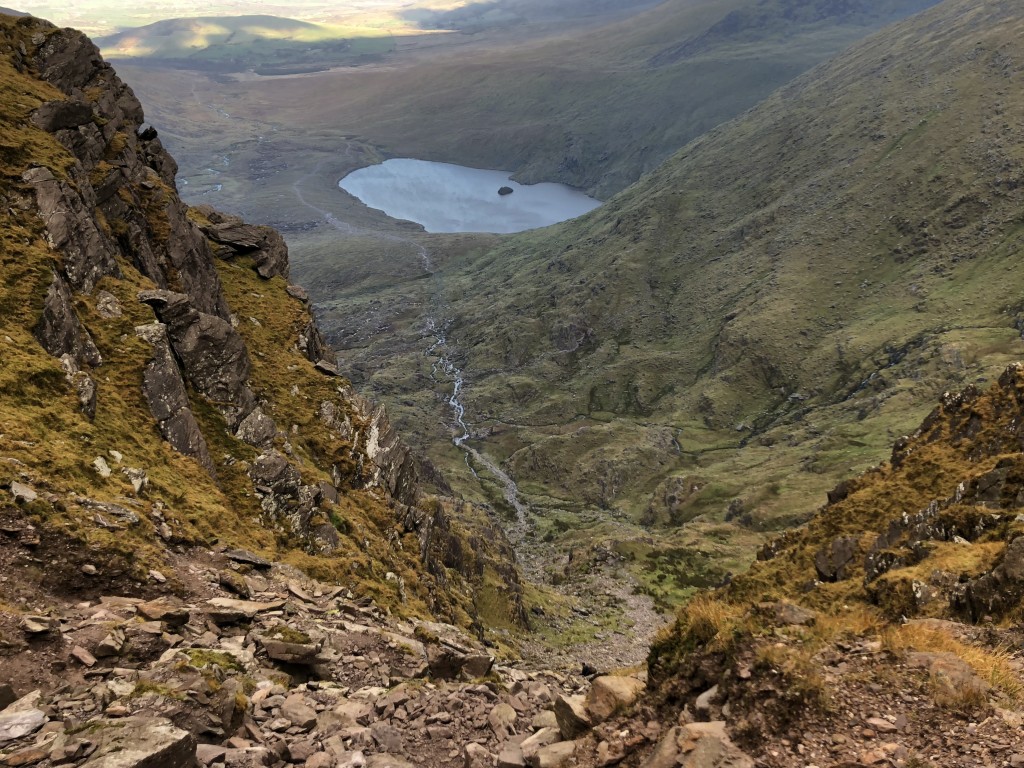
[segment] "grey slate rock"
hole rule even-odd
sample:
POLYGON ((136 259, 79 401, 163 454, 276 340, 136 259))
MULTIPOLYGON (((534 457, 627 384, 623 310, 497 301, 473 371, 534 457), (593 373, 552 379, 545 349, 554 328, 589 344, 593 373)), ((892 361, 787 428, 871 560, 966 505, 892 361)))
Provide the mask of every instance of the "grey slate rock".
POLYGON ((159 323, 136 327, 136 334, 153 345, 153 354, 143 373, 143 391, 151 411, 165 440, 178 452, 194 458, 213 475, 214 467, 205 439, 190 407, 187 390, 167 336, 166 326, 159 323))
POLYGON ((55 273, 44 302, 43 313, 34 329, 34 335, 46 351, 55 357, 70 356, 78 366, 96 366, 102 363, 102 358, 92 338, 80 322, 75 310, 70 286, 61 275, 55 273))
POLYGON ((255 396, 246 384, 252 367, 244 341, 230 323, 218 316, 204 313, 195 308, 187 295, 161 290, 140 292, 139 299, 152 306, 158 317, 167 327, 167 334, 176 356, 181 363, 185 376, 195 389, 214 403, 234 427, 255 408, 255 396))
POLYGON ((45 131, 52 133, 62 129, 75 128, 92 120, 93 116, 92 106, 88 102, 71 100, 56 100, 43 103, 31 118, 34 125, 45 131))
POLYGON ((100 721, 94 737, 99 746, 83 768, 192 768, 195 759, 196 739, 192 734, 174 726, 169 719, 137 716, 125 718, 100 721))

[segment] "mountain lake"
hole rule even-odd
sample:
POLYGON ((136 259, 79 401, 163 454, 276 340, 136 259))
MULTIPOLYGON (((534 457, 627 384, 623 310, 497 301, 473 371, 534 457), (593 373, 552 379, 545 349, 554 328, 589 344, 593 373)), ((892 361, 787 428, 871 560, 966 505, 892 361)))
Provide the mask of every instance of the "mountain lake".
POLYGON ((601 202, 565 185, 553 183, 522 185, 512 181, 506 171, 474 169, 451 164, 411 159, 391 159, 382 163, 353 171, 339 182, 339 187, 370 207, 381 210, 393 218, 414 221, 431 233, 470 232, 511 233, 546 226, 582 215, 600 206, 601 202))

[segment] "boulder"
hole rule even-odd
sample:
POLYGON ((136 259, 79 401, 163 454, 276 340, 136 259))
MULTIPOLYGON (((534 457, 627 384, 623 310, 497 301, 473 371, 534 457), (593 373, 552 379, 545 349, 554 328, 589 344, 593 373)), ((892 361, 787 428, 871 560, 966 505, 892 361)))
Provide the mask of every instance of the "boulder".
POLYGON ((225 552, 225 556, 232 561, 252 566, 259 569, 268 569, 272 567, 272 562, 256 554, 244 549, 233 549, 225 552))
POLYGON ((483 653, 468 651, 461 651, 447 645, 437 644, 428 644, 426 648, 427 660, 431 676, 440 679, 455 679, 461 676, 473 679, 485 676, 490 670, 493 665, 493 657, 483 653))
POLYGON ((697 717, 706 719, 711 714, 712 708, 715 704, 719 702, 719 686, 716 684, 699 695, 694 702, 694 713, 697 717))
POLYGON ((568 764, 577 749, 574 741, 564 741, 540 748, 535 754, 528 758, 527 763, 532 768, 560 768, 568 764))
POLYGON ((318 717, 318 730, 328 732, 367 724, 373 711, 373 707, 368 702, 344 699, 334 705, 332 709, 322 712, 318 717))
POLYGON ((957 701, 962 699, 983 698, 989 693, 990 686, 974 672, 973 668, 951 652, 911 652, 907 658, 908 666, 927 669, 931 686, 937 699, 941 701, 957 701))
POLYGON ((595 724, 606 720, 618 711, 634 704, 638 697, 645 687, 645 683, 633 677, 611 676, 601 676, 594 679, 586 698, 586 709, 590 716, 591 721, 595 724))
POLYGON ((6 710, 0 712, 0 746, 10 741, 21 738, 35 732, 44 725, 47 719, 44 713, 39 709, 15 710, 14 711, 6 710))
POLYGON ((857 537, 847 536, 849 537, 837 537, 815 554, 814 563, 818 578, 822 581, 827 582, 841 581, 847 578, 849 565, 860 552, 860 543, 857 537))
POLYGON ((493 764, 493 757, 486 748, 479 744, 475 743, 469 743, 464 750, 464 768, 491 768, 493 764))
POLYGON ((15 502, 30 503, 36 501, 38 497, 38 493, 31 487, 16 481, 11 483, 10 489, 10 493, 15 502))
POLYGON ((498 191, 498 196, 505 196, 513 194, 514 189, 508 186, 501 186, 498 191))
POLYGON ((542 728, 522 741, 519 747, 524 758, 527 762, 542 748, 561 741, 561 735, 557 728, 542 728))
POLYGON ((204 766, 223 761, 226 754, 227 748, 221 746, 205 744, 198 744, 196 748, 196 758, 199 763, 204 766))
POLYGON ((255 459, 249 471, 249 475, 256 486, 268 489, 276 494, 294 496, 298 491, 301 484, 301 478, 300 474, 284 455, 272 449, 263 453, 255 459))
POLYGON ((242 420, 236 431, 236 437, 251 446, 262 447, 272 442, 277 433, 277 428, 273 419, 263 413, 262 408, 258 407, 242 420))
POLYGON ((138 604, 136 608, 139 615, 150 621, 156 621, 163 622, 173 627, 183 626, 188 623, 190 616, 190 610, 179 602, 166 599, 159 599, 138 604))
POLYGON ((228 570, 218 572, 218 584, 226 590, 235 594, 242 598, 247 600, 252 597, 252 591, 245 579, 241 574, 228 570))
POLYGON ((507 703, 501 702, 494 706, 488 715, 487 720, 493 732, 497 735, 499 739, 503 738, 512 730, 517 718, 517 714, 514 708, 507 703))
POLYGON ((673 727, 664 735, 652 755, 642 764, 642 768, 754 768, 755 764, 753 760, 734 745, 726 734, 724 721, 716 721, 673 727))
POLYGON ((314 727, 317 722, 317 718, 316 711, 306 703, 304 697, 298 694, 293 694, 287 698, 280 708, 280 715, 294 725, 302 730, 308 730, 314 727))
POLYGON ((90 421, 95 418, 97 399, 97 385, 90 375, 80 370, 71 355, 66 354, 61 357, 61 365, 65 372, 67 381, 74 391, 78 399, 81 409, 90 421))
POLYGON ((284 607, 285 601, 257 602, 224 598, 212 598, 206 602, 206 612, 212 621, 218 624, 229 624, 252 620, 257 615, 262 612, 278 609, 284 607))
POLYGON ((387 752, 400 752, 403 747, 403 740, 402 735, 399 729, 385 722, 375 722, 370 727, 370 733, 373 739, 381 748, 387 752))
POLYGON ((257 636, 258 641, 270 659, 286 663, 309 666, 317 663, 317 657, 322 647, 321 643, 308 643, 292 642, 265 636, 257 636))
POLYGON ((31 118, 34 125, 43 130, 51 133, 64 129, 75 128, 93 120, 93 108, 88 102, 73 100, 55 100, 42 103, 31 118))
POLYGON ((97 293, 96 302, 96 308, 97 314, 106 319, 114 319, 122 316, 123 311, 119 301, 114 295, 107 291, 102 290, 97 293))
POLYGON ((277 763, 277 755, 265 746, 234 748, 226 750, 223 761, 225 768, 266 768, 277 763))
POLYGON ((176 727, 168 719, 137 716, 132 717, 99 721, 91 731, 91 739, 97 744, 97 748, 83 768, 191 768, 194 764, 197 741, 192 734, 176 727))
POLYGON ((502 748, 498 755, 496 764, 497 768, 526 768, 527 763, 521 748, 518 744, 512 743, 506 743, 502 748))
POLYGON ((554 713, 557 720, 559 730, 563 738, 569 740, 573 739, 590 729, 593 725, 586 707, 586 700, 584 696, 576 696, 558 695, 555 700, 554 713))

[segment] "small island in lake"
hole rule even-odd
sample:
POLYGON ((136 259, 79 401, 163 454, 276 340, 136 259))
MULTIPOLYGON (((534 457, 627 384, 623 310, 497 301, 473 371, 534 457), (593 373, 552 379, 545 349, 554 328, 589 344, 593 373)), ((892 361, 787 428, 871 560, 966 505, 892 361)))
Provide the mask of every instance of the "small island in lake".
POLYGON ((503 186, 499 188, 498 193, 501 196, 511 195, 514 191, 511 187, 507 186, 503 186))

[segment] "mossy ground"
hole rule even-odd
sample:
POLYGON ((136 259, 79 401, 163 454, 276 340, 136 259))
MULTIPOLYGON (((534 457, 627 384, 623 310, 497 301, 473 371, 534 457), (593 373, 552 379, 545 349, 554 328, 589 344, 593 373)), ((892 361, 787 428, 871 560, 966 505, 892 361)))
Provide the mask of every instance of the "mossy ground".
MULTIPOLYGON (((265 517, 246 471, 257 452, 232 437, 216 407, 192 391, 190 403, 207 440, 217 474, 213 477, 197 463, 173 451, 162 439, 142 391, 142 375, 152 351, 135 333, 135 327, 153 322, 152 310, 137 300, 138 291, 155 287, 128 263, 120 262, 121 278, 104 277, 92 295, 75 296, 75 311, 99 349, 104 362, 89 373, 98 387, 95 419, 84 416, 57 360, 47 355, 32 335, 54 270, 60 269, 60 257, 46 243, 30 189, 20 179, 29 165, 44 165, 63 177, 75 160, 52 136, 30 125, 29 114, 44 101, 63 95, 16 66, 19 42, 32 51, 37 23, 3 18, 4 57, 0 57, 0 90, 6 94, 0 114, 1 172, 7 181, 0 213, 0 258, 5 279, 0 287, 0 481, 24 481, 40 492, 40 499, 11 513, 30 520, 71 555, 61 568, 74 573, 81 562, 104 564, 139 583, 153 567, 173 578, 163 540, 156 535, 155 513, 168 523, 176 544, 242 546, 298 566, 319 578, 341 584, 409 615, 471 614, 472 595, 442 593, 423 572, 417 535, 405 532, 381 491, 367 489, 353 442, 330 432, 316 416, 320 402, 331 401, 350 417, 357 431, 365 426, 345 396, 347 382, 318 373, 297 347, 299 335, 310 322, 309 308, 287 294, 283 279, 259 279, 250 261, 217 262, 228 303, 238 320, 252 359, 251 386, 285 434, 276 446, 290 452, 306 483, 340 477, 340 502, 324 508, 318 522, 338 528, 340 547, 328 556, 308 551, 308 543, 265 517), (133 510, 139 522, 99 521, 91 501, 117 504, 133 510), (123 310, 118 317, 104 317, 95 309, 99 291, 111 292, 123 310), (149 484, 137 495, 121 469, 131 467, 145 469, 149 484), (114 470, 105 478, 92 466, 99 456, 114 470)), ((175 190, 159 185, 140 198, 155 238, 167 235, 166 203, 175 190)), ((107 150, 110 164, 127 144, 116 134, 107 150)), ((42 570, 25 578, 42 586, 47 576, 42 570)))

